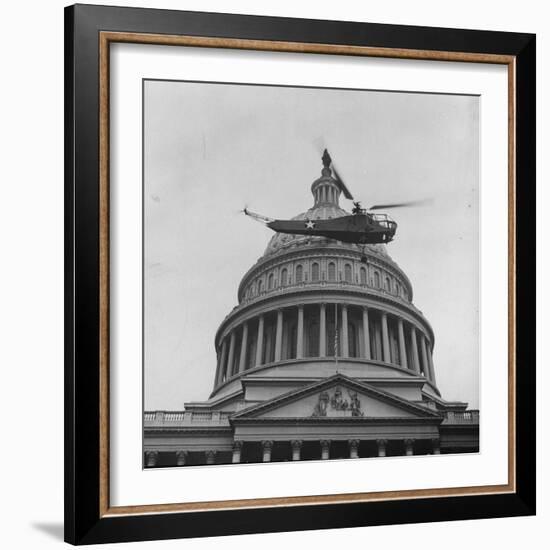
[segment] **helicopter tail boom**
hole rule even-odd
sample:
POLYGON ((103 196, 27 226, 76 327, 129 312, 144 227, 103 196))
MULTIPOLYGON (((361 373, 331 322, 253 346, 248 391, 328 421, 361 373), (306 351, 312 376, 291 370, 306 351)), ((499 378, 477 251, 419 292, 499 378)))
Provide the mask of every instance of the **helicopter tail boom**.
POLYGON ((274 219, 251 211, 247 208, 245 207, 243 210, 244 214, 252 218, 256 221, 265 225, 275 221, 274 219))

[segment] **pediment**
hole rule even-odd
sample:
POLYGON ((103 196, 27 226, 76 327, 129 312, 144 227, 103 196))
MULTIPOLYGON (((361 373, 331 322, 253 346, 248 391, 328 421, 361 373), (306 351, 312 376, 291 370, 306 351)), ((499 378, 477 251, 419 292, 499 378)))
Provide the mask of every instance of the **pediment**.
POLYGON ((438 417, 437 413, 364 383, 358 382, 342 375, 338 375, 291 392, 245 410, 234 417, 235 420, 242 418, 274 419, 281 418, 341 419, 396 418, 429 418, 438 417))

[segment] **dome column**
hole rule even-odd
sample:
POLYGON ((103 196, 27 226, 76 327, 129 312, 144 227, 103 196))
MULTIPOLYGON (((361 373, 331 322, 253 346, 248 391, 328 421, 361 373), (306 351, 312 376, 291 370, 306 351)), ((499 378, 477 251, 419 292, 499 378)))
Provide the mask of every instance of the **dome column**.
POLYGON ((243 325, 242 333, 241 346, 240 358, 239 363, 239 373, 241 373, 245 370, 247 350, 248 340, 248 324, 246 321, 243 325))
POLYGON ((382 311, 381 314, 382 338, 383 350, 383 361, 387 363, 391 362, 390 348, 388 327, 387 316, 386 312, 382 311))
POLYGON ((410 331, 411 338, 412 348, 413 370, 418 374, 420 374, 420 369, 419 358, 418 347, 417 343, 416 330, 414 326, 411 326, 411 333, 410 331))
POLYGON ((263 347, 264 323, 264 317, 263 315, 259 317, 258 324, 257 344, 255 365, 256 367, 260 366, 262 361, 263 347))
POLYGON ((428 363, 426 345, 426 339, 423 333, 420 336, 420 342, 422 361, 422 367, 425 377, 431 382, 431 375, 428 363))
POLYGON ((369 324, 369 319, 368 308, 364 307, 363 310, 363 328, 364 350, 364 357, 367 359, 371 359, 370 339, 369 324))
POLYGON ((297 338, 297 359, 302 359, 304 354, 304 308, 302 304, 298 308, 298 315, 297 338))
POLYGON ((218 385, 222 383, 225 369, 226 356, 227 352, 227 343, 225 338, 222 343, 221 352, 220 352, 218 365, 216 383, 218 385))
POLYGON ((428 363, 430 371, 430 375, 432 383, 435 385, 436 383, 435 372, 433 362, 433 349, 428 343, 428 363))
POLYGON ((320 357, 326 357, 326 304, 322 303, 320 306, 320 332, 319 343, 320 347, 319 354, 320 357))
POLYGON ((407 370, 408 366, 404 335, 403 322, 402 318, 398 318, 398 333, 399 345, 400 365, 407 370))
POLYGON ((275 345, 275 361, 277 362, 281 360, 282 352, 282 341, 283 319, 283 311, 278 309, 277 314, 276 334, 275 345))
POLYGON ((343 304, 342 307, 342 357, 349 358, 349 343, 348 328, 348 324, 347 305, 343 304))
POLYGON ((226 379, 230 377, 232 374, 232 370, 234 361, 235 343, 235 330, 232 330, 230 338, 229 353, 227 365, 227 369, 226 367, 227 372, 226 379))

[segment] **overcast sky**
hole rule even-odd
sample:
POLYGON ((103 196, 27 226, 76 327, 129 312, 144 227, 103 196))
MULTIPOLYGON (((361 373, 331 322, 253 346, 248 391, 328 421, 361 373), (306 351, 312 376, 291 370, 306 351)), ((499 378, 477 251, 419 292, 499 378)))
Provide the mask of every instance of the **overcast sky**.
MULTIPOLYGON (((478 407, 478 270, 479 102, 478 97, 355 90, 312 89, 206 83, 147 81, 144 87, 144 267, 145 409, 182 409, 185 401, 205 400, 212 390, 216 363, 214 337, 219 324, 237 303, 237 287, 243 275, 262 254, 273 232, 240 214, 244 204, 271 217, 288 218, 312 207, 311 183, 320 176, 322 147, 328 147, 339 172, 354 196, 366 205, 429 198, 433 200, 420 207, 391 211, 398 224, 396 239, 387 246, 389 253, 410 278, 414 291, 414 304, 423 312, 435 331, 434 365, 439 388, 444 399, 468 401, 473 409, 478 407)), ((351 203, 341 197, 341 206, 351 211, 351 203)))

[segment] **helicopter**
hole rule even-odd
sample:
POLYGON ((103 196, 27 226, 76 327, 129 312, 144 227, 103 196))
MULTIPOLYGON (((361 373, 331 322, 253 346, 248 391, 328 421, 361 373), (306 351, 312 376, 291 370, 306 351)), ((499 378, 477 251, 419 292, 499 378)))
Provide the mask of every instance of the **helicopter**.
POLYGON ((411 201, 402 203, 374 205, 367 209, 361 207, 361 202, 353 200, 353 197, 336 170, 327 149, 325 149, 322 158, 325 169, 331 170, 334 175, 334 179, 346 198, 353 201, 354 206, 351 214, 328 219, 283 220, 275 219, 253 212, 246 207, 242 210, 246 215, 264 224, 275 232, 311 236, 320 236, 339 241, 361 245, 374 244, 387 244, 394 239, 398 225, 389 215, 382 213, 376 213, 377 210, 403 207, 415 205, 426 201, 411 201))

